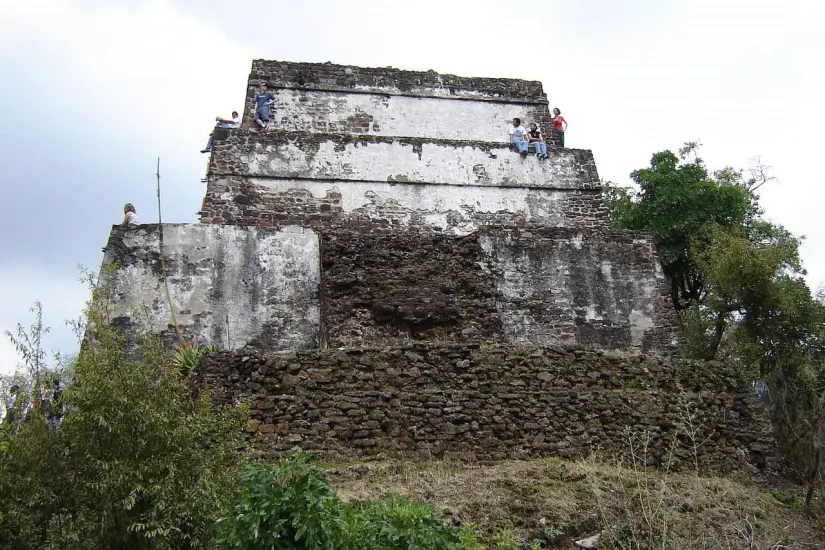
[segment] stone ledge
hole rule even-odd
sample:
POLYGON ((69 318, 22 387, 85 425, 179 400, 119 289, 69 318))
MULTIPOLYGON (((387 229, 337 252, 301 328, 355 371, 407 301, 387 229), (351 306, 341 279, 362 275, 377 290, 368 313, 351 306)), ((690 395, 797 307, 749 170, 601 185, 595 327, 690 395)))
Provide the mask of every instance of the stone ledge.
MULTIPOLYGON (((332 141, 341 146, 348 144, 366 145, 377 143, 391 143, 395 142, 420 148, 423 144, 433 144, 456 147, 472 147, 487 152, 494 149, 510 149, 515 153, 508 141, 504 139, 498 141, 464 140, 440 138, 397 136, 373 134, 357 134, 338 132, 309 132, 270 130, 262 131, 244 128, 214 128, 212 151, 219 150, 221 146, 235 142, 246 142, 252 144, 283 144, 297 141, 316 145, 323 142, 332 141)), ((548 142, 548 150, 592 157, 592 149, 563 148, 548 142)))
POLYGON ((549 159, 539 160, 533 156, 525 160, 505 142, 485 142, 369 135, 289 132, 251 132, 240 129, 215 131, 209 167, 209 177, 237 175, 241 176, 298 179, 400 183, 489 186, 494 187, 530 187, 554 189, 600 189, 601 185, 591 150, 549 147, 549 159))
POLYGON ((463 77, 431 71, 410 71, 393 68, 374 68, 340 65, 329 63, 305 63, 278 61, 254 60, 249 78, 248 98, 253 96, 257 87, 263 82, 274 88, 311 89, 329 91, 344 91, 348 93, 368 93, 386 95, 402 95, 485 101, 546 104, 547 100, 541 82, 512 79, 463 77))
MULTIPOLYGON (((439 94, 440 90, 422 88, 420 92, 410 91, 405 91, 392 87, 377 87, 347 88, 342 86, 320 85, 307 85, 303 86, 274 84, 269 86, 270 89, 279 90, 291 90, 313 92, 333 92, 350 94, 407 97, 450 100, 457 101, 477 101, 489 103, 494 103, 549 106, 548 99, 523 99, 512 97, 503 97, 476 95, 469 91, 460 91, 451 93, 447 89, 439 94)), ((251 82, 250 89, 257 90, 255 83, 269 80, 260 79, 251 82)), ((251 99, 253 95, 249 94, 247 99, 251 99)))

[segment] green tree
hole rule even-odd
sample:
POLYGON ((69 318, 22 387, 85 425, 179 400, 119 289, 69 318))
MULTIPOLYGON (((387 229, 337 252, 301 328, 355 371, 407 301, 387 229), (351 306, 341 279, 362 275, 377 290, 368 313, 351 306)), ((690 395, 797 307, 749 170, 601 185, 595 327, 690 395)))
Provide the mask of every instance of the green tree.
POLYGON ((664 272, 669 280, 673 302, 683 322, 686 353, 692 357, 715 358, 733 320, 741 321, 754 338, 770 338, 760 327, 777 320, 777 309, 769 306, 770 299, 779 300, 784 288, 804 287, 803 271, 799 255, 799 239, 780 226, 763 221, 757 190, 771 179, 765 167, 758 163, 748 173, 728 167, 710 174, 699 155, 697 143, 687 143, 677 155, 669 151, 653 154, 650 167, 634 171, 631 175, 638 189, 606 184, 605 200, 615 226, 649 231, 656 242, 664 272))
POLYGON ((205 548, 214 541, 214 523, 230 492, 241 456, 237 453, 244 410, 213 408, 209 392, 197 394, 163 349, 151 338, 143 338, 139 360, 124 355, 124 338, 110 323, 106 301, 100 289, 96 289, 88 312, 87 339, 73 363, 73 375, 61 393, 63 415, 58 427, 42 409, 30 408, 14 433, 6 428, 0 435, 0 491, 4 500, 0 516, 0 548, 205 548))
MULTIPOLYGON (((804 273, 799 255, 799 240, 782 227, 755 218, 747 226, 723 228, 716 226, 711 228, 705 240, 693 242, 691 253, 697 270, 702 273, 706 290, 704 301, 694 304, 694 309, 702 312, 711 328, 704 341, 707 358, 714 358, 725 332, 732 322, 737 321, 741 333, 764 349, 775 349, 782 344, 806 338, 812 326, 808 321, 812 302, 810 292, 803 278, 804 273)), ((760 364, 759 358, 751 357, 751 364, 760 364)))
POLYGON ((654 154, 649 167, 632 172, 631 177, 639 191, 610 184, 605 184, 605 201, 615 226, 627 229, 644 230, 651 232, 658 249, 662 266, 670 282, 672 299, 677 310, 683 310, 705 299, 707 291, 704 274, 692 254, 692 244, 707 242, 713 227, 740 227, 758 211, 754 196, 727 170, 718 178, 712 177, 697 154, 697 144, 689 144, 680 151, 682 158, 667 150, 654 154), (687 162, 686 157, 691 153, 695 155, 693 160, 687 162))
POLYGON ((782 311, 782 315, 775 315, 766 323, 758 328, 759 332, 750 342, 751 355, 759 363, 768 383, 773 404, 773 415, 775 430, 785 464, 806 487, 805 506, 809 511, 815 488, 822 487, 825 468, 825 376, 825 301, 821 295, 812 301, 801 286, 795 285, 782 296, 782 302, 771 304, 782 311))
POLYGON ((759 161, 747 173, 727 167, 710 175, 699 156, 697 143, 687 143, 678 156, 668 151, 654 154, 650 167, 631 173, 639 190, 608 184, 605 191, 605 201, 616 226, 651 231, 658 246, 664 270, 670 281, 673 299, 683 321, 685 354, 700 358, 724 358, 726 368, 743 368, 756 380, 767 382, 776 434, 785 464, 807 485, 806 507, 810 505, 814 489, 822 484, 825 437, 825 305, 821 296, 815 300, 803 277, 805 273, 799 253, 800 240, 784 228, 764 220, 756 191, 772 179, 759 161))
POLYGON ((41 377, 47 369, 46 362, 46 353, 43 347, 42 337, 49 333, 50 328, 44 325, 42 315, 42 305, 38 300, 30 310, 34 315, 34 320, 31 326, 27 328, 18 322, 16 332, 6 331, 6 336, 23 360, 27 371, 31 394, 25 397, 22 401, 18 399, 18 406, 23 408, 15 412, 19 415, 25 412, 25 408, 32 405, 38 406, 42 398, 42 385, 43 381, 41 377))

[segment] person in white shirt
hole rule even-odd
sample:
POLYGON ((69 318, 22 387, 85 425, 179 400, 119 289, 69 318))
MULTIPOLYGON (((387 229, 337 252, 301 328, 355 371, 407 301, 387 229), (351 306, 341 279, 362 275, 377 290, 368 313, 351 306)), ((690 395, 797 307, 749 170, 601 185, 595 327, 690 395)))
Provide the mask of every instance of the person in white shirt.
POLYGON ((526 157, 528 153, 528 149, 529 145, 525 138, 526 130, 521 124, 521 120, 518 118, 514 118, 511 126, 509 130, 510 144, 516 146, 518 151, 522 157, 526 157))
POLYGON ((121 225, 128 229, 136 228, 139 224, 138 218, 134 207, 131 203, 127 203, 124 207, 124 219, 121 225))
MULTIPOLYGON (((237 111, 232 111, 232 120, 224 119, 220 117, 216 117, 216 128, 239 128, 241 123, 239 115, 237 111)), ((212 141, 213 139, 214 130, 210 134, 206 148, 201 151, 201 153, 207 153, 211 152, 212 141)))

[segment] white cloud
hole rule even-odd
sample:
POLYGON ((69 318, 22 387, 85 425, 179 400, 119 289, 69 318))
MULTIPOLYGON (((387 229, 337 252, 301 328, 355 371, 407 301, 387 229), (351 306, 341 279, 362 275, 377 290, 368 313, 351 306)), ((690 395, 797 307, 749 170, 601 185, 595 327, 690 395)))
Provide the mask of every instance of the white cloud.
MULTIPOLYGON (((470 76, 516 77, 542 80, 552 103, 561 107, 569 121, 568 145, 593 149, 602 178, 625 183, 631 170, 645 166, 654 151, 677 147, 686 140, 701 139, 709 166, 746 165, 750 157, 761 154, 780 179, 762 192, 768 216, 808 238, 802 250, 813 288, 825 278, 825 227, 818 222, 825 191, 813 169, 825 116, 819 105, 825 74, 819 67, 825 55, 825 4, 801 0, 694 0, 504 3, 495 0, 394 2, 385 1, 227 2, 220 0, 77 1, 63 0, 0 1, 0 71, 0 117, 18 123, 13 142, 26 158, 0 157, 5 166, 28 163, 32 175, 43 162, 60 168, 54 182, 36 179, 2 182, 17 191, 15 207, 30 212, 32 224, 61 220, 60 233, 84 236, 83 248, 97 254, 111 220, 116 222, 122 202, 135 202, 143 221, 155 220, 154 159, 162 157, 165 220, 193 221, 204 191, 201 181, 207 159, 199 154, 215 115, 241 108, 252 58, 268 58, 435 70, 470 76), (95 214, 45 206, 51 193, 76 187, 95 214)), ((74 317, 86 295, 73 287, 74 264, 6 268, 19 263, 8 253, 0 264, 0 329, 29 318, 27 309, 38 296, 57 316, 74 317)), ((49 261, 59 240, 46 234, 26 243, 27 256, 49 261)), ((8 252, 21 237, 0 217, 0 248, 8 252)), ((0 365, 8 361, 9 347, 0 343, 0 365)), ((49 318, 56 331, 62 319, 49 318)), ((472 121, 455 120, 457 128, 472 121)))

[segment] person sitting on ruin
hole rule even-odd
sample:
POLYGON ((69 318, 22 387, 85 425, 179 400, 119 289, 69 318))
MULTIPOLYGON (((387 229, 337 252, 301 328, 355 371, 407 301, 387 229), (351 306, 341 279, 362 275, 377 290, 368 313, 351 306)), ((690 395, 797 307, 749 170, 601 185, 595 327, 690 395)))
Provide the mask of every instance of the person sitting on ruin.
POLYGON ((551 118, 559 147, 564 147, 564 134, 566 130, 567 126, 567 122, 561 115, 560 109, 554 107, 553 112, 553 117, 551 118))
MULTIPOLYGON (((236 128, 240 127, 240 117, 237 111, 233 111, 231 120, 229 119, 224 119, 220 117, 216 117, 216 123, 215 128, 236 128)), ((213 139, 214 130, 209 135, 207 146, 200 153, 210 153, 213 139)))
POLYGON ((139 224, 138 218, 134 207, 131 203, 127 203, 124 207, 124 217, 123 221, 121 225, 125 228, 130 229, 136 228, 139 224))
POLYGON ((541 132, 536 123, 530 123, 530 129, 526 134, 528 144, 533 146, 535 150, 538 159, 544 159, 548 158, 547 153, 546 143, 541 132))
POLYGON ((269 120, 269 112, 271 104, 276 100, 276 95, 273 93, 268 91, 266 83, 260 86, 259 92, 254 99, 256 104, 255 121, 263 130, 267 127, 269 120))
POLYGON ((528 153, 528 143, 525 139, 526 130, 521 124, 521 120, 518 118, 514 118, 509 131, 510 142, 511 146, 515 145, 522 157, 526 157, 528 153))

